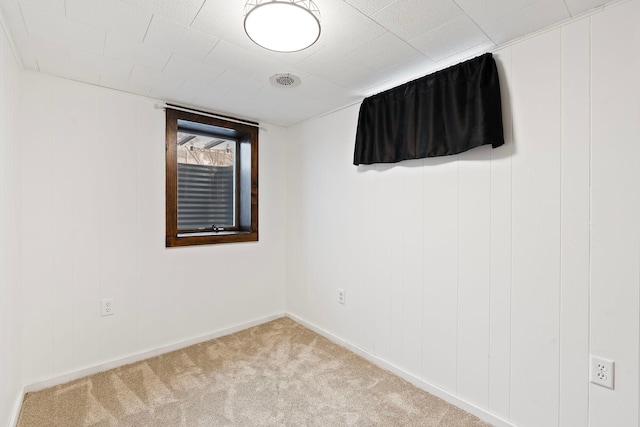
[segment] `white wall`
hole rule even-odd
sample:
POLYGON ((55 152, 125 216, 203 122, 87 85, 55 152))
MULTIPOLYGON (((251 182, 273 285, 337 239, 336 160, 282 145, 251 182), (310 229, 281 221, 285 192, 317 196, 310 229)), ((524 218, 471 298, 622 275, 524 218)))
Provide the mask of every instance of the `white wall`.
POLYGON ((640 45, 640 1, 633 0, 505 47, 495 54, 500 69, 507 145, 497 149, 482 147, 456 156, 402 162, 396 165, 352 166, 358 105, 289 129, 288 246, 287 311, 467 403, 517 426, 637 426, 639 397, 640 275, 640 143, 640 62, 636 47, 640 45), (616 391, 588 384, 588 357, 590 353, 617 361, 616 391), (337 288, 346 289, 346 305, 337 304, 337 288))
POLYGON ((20 71, 4 32, 0 24, 0 384, 0 425, 8 425, 17 400, 21 395, 22 384, 20 374, 21 365, 20 342, 21 333, 19 256, 20 252, 19 225, 19 172, 20 154, 17 139, 16 117, 19 105, 20 81, 20 71))
POLYGON ((0 307, 0 422, 7 423, 21 386, 283 312, 287 311, 361 348, 468 403, 519 426, 637 426, 639 397, 640 275, 640 167, 640 85, 639 30, 640 1, 634 0, 502 49, 495 54, 501 71, 507 145, 495 150, 484 147, 456 156, 358 168, 351 165, 358 106, 288 129, 269 126, 260 135, 260 243, 164 249, 164 119, 153 100, 30 73, 20 74, 4 37, 0 41, 0 307), (617 361, 616 391, 588 384, 588 353, 617 361), (99 299, 114 296, 116 316, 100 318, 99 299), (347 305, 337 305, 337 288, 347 290, 347 305))
POLYGON ((165 249, 165 187, 164 110, 154 108, 154 100, 32 73, 25 73, 22 106, 21 138, 22 250, 23 339, 20 352, 23 363, 23 382, 29 384, 200 336, 284 312, 285 270, 285 225, 286 130, 271 125, 260 131, 260 169, 259 242, 165 249), (100 299, 114 297, 115 315, 100 318, 100 299))

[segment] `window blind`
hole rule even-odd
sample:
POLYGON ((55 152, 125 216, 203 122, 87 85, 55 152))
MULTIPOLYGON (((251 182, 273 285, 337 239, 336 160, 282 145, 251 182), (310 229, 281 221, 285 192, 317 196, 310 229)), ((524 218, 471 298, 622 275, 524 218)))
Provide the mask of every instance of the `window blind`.
POLYGON ((214 166, 178 163, 178 231, 186 230, 209 229, 214 225, 218 227, 229 227, 234 226, 234 168, 230 166, 214 166))

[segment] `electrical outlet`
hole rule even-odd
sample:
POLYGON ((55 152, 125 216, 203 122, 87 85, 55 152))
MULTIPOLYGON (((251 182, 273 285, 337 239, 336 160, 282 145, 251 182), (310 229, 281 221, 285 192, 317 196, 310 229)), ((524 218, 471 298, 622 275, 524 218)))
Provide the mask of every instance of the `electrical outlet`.
POLYGON ((338 289, 338 303, 345 305, 345 290, 343 289, 338 289))
POLYGON ((613 361, 594 356, 592 354, 590 362, 590 382, 607 388, 614 389, 614 374, 615 362, 613 361))
POLYGON ((109 316, 114 314, 114 311, 113 298, 107 298, 109 299, 105 299, 101 300, 101 316, 109 316))

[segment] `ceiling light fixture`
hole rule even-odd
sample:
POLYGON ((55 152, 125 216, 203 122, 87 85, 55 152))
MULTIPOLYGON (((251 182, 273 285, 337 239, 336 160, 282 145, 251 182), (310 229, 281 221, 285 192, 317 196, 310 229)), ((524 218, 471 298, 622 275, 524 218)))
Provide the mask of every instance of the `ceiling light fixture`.
POLYGON ((320 35, 320 11, 314 2, 310 0, 247 0, 244 11, 244 25, 245 31, 251 40, 257 44, 269 50, 280 52, 294 52, 308 48, 316 42, 320 35))

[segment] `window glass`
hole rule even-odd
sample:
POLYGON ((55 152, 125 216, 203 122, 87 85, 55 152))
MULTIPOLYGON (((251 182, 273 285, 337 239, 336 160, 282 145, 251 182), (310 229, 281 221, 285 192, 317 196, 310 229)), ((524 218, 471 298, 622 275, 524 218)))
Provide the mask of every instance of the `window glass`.
POLYGON ((227 228, 233 228, 237 226, 236 215, 236 163, 237 141, 219 137, 214 134, 204 132, 196 134, 188 131, 179 120, 177 137, 178 221, 178 232, 227 228))

